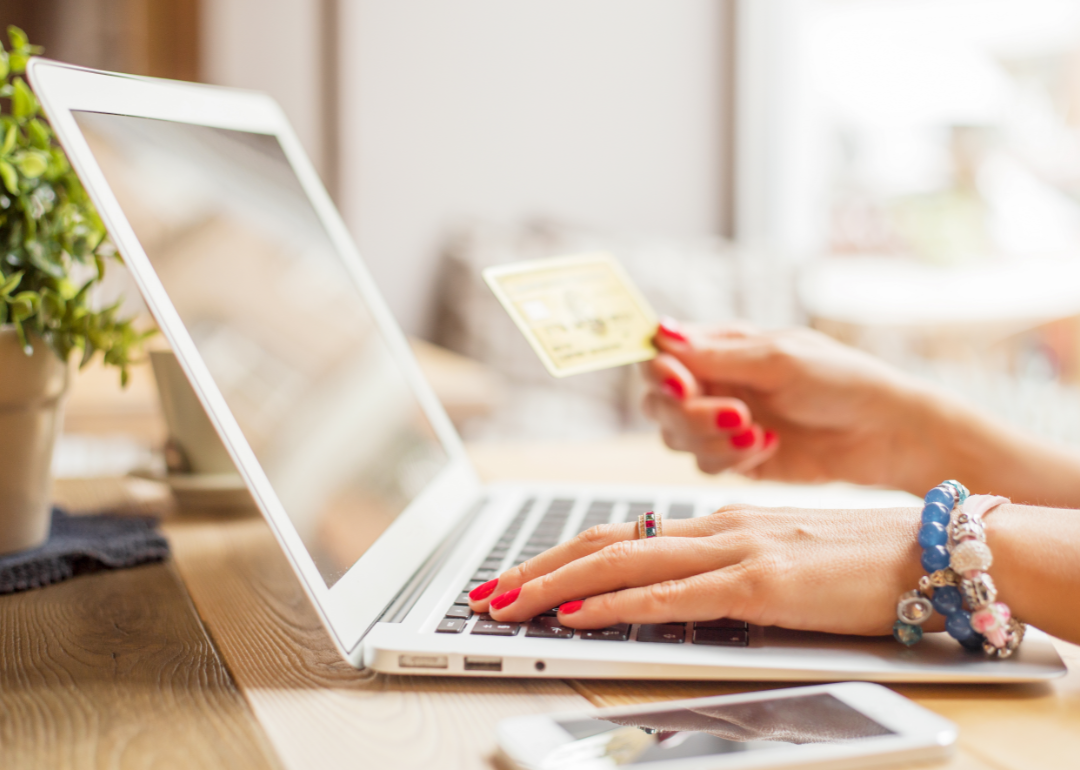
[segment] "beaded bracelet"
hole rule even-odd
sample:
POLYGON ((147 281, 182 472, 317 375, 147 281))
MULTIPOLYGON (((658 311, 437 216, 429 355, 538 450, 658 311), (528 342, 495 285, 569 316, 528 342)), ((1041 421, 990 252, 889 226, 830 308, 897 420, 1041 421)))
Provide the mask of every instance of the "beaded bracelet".
POLYGON ((918 541, 923 550, 921 562, 928 574, 920 579, 919 588, 901 595, 897 608, 897 620, 893 628, 894 638, 909 647, 921 640, 923 634, 921 626, 936 611, 946 617, 946 631, 966 649, 982 649, 988 654, 1001 658, 1008 657, 1019 646, 1024 634, 1024 625, 1012 617, 1008 607, 996 601, 996 588, 986 572, 993 560, 986 543, 982 517, 996 506, 1008 502, 1006 498, 982 495, 971 497, 967 489, 957 481, 948 480, 925 495, 918 541), (970 611, 963 609, 965 601, 970 611))

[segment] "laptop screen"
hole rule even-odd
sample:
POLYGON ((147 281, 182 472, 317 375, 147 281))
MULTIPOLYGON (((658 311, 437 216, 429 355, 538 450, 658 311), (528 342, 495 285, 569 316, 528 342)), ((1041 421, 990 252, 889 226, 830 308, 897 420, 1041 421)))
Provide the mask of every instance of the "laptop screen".
POLYGON ((375 325, 361 291, 337 251, 279 143, 274 136, 136 117, 78 111, 73 113, 117 199, 200 354, 328 588, 338 581, 448 462, 448 458, 400 366, 375 325))

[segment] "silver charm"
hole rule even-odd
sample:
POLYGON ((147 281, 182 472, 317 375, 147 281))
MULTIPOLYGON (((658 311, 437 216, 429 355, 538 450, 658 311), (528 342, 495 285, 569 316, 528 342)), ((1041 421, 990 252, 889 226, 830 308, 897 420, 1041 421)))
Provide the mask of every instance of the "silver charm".
POLYGON ((897 606, 897 616, 900 621, 912 625, 920 625, 930 618, 933 613, 933 604, 917 590, 913 590, 902 595, 897 606))
POLYGON ((995 602, 997 597, 996 586, 988 573, 981 573, 972 578, 966 578, 961 581, 960 586, 961 591, 970 611, 975 611, 995 602))
POLYGON ((977 521, 970 521, 963 523, 957 522, 952 525, 950 529, 950 534, 954 542, 957 543, 967 540, 976 540, 980 542, 985 542, 986 538, 984 525, 977 521))
POLYGON ((973 570, 985 572, 992 566, 993 560, 992 553, 986 544, 976 540, 967 540, 958 544, 952 551, 950 565, 953 570, 961 575, 973 570))

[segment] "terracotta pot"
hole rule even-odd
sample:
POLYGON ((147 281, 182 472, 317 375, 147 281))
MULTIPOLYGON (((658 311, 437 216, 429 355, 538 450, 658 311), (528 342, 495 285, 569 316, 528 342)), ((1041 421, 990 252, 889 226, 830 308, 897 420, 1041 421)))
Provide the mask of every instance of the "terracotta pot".
POLYGON ((70 379, 70 370, 42 340, 35 340, 33 356, 24 355, 13 327, 0 327, 0 554, 24 550, 40 546, 48 538, 51 516, 51 463, 55 441, 62 426, 62 410, 70 379))

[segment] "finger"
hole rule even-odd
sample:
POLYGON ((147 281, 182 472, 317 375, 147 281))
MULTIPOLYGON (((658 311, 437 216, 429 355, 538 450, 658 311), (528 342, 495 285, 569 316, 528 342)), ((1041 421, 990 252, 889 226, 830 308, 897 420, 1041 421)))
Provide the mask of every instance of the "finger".
POLYGON ((759 478, 761 469, 776 455, 780 448, 780 441, 779 436, 775 431, 765 430, 761 448, 732 467, 732 471, 753 478, 759 478))
MULTIPOLYGON (((588 556, 616 543, 635 540, 637 536, 637 522, 627 522, 593 527, 562 543, 500 574, 498 578, 470 594, 470 607, 477 612, 486 612, 491 600, 528 582, 555 571, 565 565, 588 556)), ((692 519, 663 521, 664 537, 700 537, 717 532, 718 525, 707 517, 692 519)))
POLYGON ((646 381, 651 392, 661 393, 675 400, 681 400, 695 397, 701 394, 701 388, 696 379, 679 359, 668 354, 661 353, 655 358, 643 364, 642 369, 646 381))
POLYGON ((727 436, 745 430, 753 421, 749 408, 740 399, 706 396, 679 401, 650 393, 646 398, 649 402, 647 407, 662 429, 705 439, 727 436))
POLYGON ((695 378, 705 382, 714 382, 774 391, 787 376, 786 366, 788 359, 784 354, 778 336, 750 330, 744 327, 723 328, 706 331, 665 320, 654 340, 660 350, 678 359, 695 378))
POLYGON ((601 628, 621 623, 649 623, 682 622, 710 620, 723 617, 740 618, 749 602, 749 583, 742 579, 742 570, 734 565, 721 569, 648 585, 619 590, 569 603, 558 613, 560 623, 572 628, 601 628))
POLYGON ((662 537, 643 540, 627 540, 614 543, 597 552, 576 560, 493 599, 488 611, 496 620, 515 622, 522 621, 574 599, 600 595, 626 588, 651 585, 660 582, 687 578, 725 566, 742 557, 746 542, 721 537, 698 538, 662 537))

